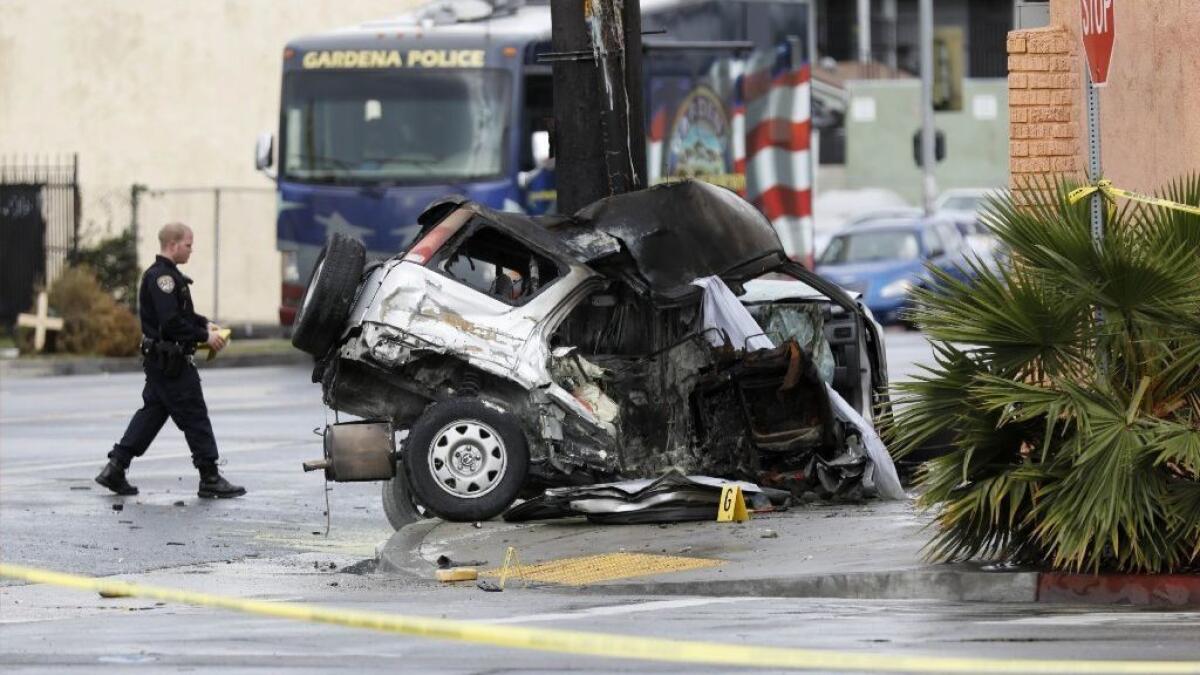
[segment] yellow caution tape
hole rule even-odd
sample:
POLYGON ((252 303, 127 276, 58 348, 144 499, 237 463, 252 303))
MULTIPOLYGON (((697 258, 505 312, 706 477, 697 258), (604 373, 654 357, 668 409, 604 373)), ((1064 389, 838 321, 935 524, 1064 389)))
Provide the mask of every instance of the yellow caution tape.
POLYGON ((0 576, 100 593, 107 597, 139 597, 301 621, 331 624, 435 639, 452 640, 510 648, 586 656, 666 662, 837 671, 977 673, 1136 674, 1200 673, 1200 661, 1082 661, 915 656, 909 655, 864 654, 823 650, 751 646, 500 625, 467 621, 414 617, 244 599, 72 575, 0 562, 0 576))
POLYGON ((1094 185, 1081 187, 1071 191, 1068 195, 1069 204, 1074 204, 1098 192, 1103 198, 1112 203, 1119 197, 1153 206, 1180 211, 1200 216, 1200 207, 1180 203, 1118 188, 1113 186, 1111 181, 1103 178, 1094 185))

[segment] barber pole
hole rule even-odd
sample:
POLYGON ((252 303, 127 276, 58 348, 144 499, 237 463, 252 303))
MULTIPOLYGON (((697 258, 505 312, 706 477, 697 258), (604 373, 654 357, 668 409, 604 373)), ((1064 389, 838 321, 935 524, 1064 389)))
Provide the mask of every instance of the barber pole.
POLYGON ((692 177, 735 189, 770 219, 790 257, 813 267, 811 117, 811 71, 798 48, 786 42, 745 57, 716 59, 704 74, 693 79, 686 89, 677 88, 672 96, 656 91, 647 137, 648 182, 652 184, 692 177), (697 139, 713 154, 688 153, 689 149, 699 146, 697 139), (721 159, 715 162, 718 147, 721 159))
POLYGON ((811 122, 811 67, 806 63, 798 65, 791 45, 785 43, 772 51, 757 54, 751 59, 746 73, 740 78, 738 102, 733 117, 735 129, 742 128, 745 132, 735 133, 735 146, 744 149, 744 158, 735 159, 739 172, 744 172, 746 179, 745 196, 773 223, 786 249, 811 268, 813 261, 811 122))

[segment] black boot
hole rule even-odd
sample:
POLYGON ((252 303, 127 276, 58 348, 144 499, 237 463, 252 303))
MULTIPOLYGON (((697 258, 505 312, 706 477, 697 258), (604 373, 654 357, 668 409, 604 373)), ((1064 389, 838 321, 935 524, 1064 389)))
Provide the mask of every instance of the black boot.
POLYGON ((95 482, 107 488, 118 495, 126 496, 137 495, 139 491, 137 487, 132 485, 126 480, 125 469, 118 465, 112 461, 109 462, 95 479, 95 482))
POLYGON ((200 467, 201 478, 199 483, 198 496, 202 498, 230 498, 244 495, 246 491, 244 487, 233 485, 220 475, 215 465, 200 467))

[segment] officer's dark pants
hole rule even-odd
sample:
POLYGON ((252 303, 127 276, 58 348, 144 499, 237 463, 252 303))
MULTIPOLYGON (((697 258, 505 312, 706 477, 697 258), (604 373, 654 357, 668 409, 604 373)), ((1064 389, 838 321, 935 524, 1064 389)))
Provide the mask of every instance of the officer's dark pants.
POLYGON ((197 468, 214 465, 218 458, 218 452, 202 391, 198 372, 194 364, 186 364, 178 377, 168 378, 158 366, 148 361, 144 366, 146 380, 142 395, 144 404, 134 415, 121 441, 114 446, 108 457, 126 469, 133 458, 143 455, 169 417, 184 434, 192 455, 193 463, 197 468))

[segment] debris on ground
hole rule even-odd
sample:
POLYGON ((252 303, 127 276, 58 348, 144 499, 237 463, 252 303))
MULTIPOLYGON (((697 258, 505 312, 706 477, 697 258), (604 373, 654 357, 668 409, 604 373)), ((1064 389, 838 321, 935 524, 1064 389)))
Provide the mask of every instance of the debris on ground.
POLYGON ((740 487, 744 495, 782 504, 788 500, 789 494, 781 490, 764 489, 752 483, 727 480, 705 476, 687 476, 671 470, 660 478, 635 480, 594 485, 547 489, 542 495, 512 507, 502 516, 508 522, 522 522, 584 515, 593 523, 607 524, 658 523, 715 520, 723 486, 734 485, 740 487))
POLYGON ((446 569, 437 569, 436 574, 437 581, 445 583, 464 581, 473 581, 478 579, 478 572, 477 568, 471 567, 457 567, 446 569))
POLYGON ((455 567, 477 567, 487 565, 487 560, 459 561, 455 561, 444 555, 440 555, 436 561, 438 569, 447 569, 455 567))

